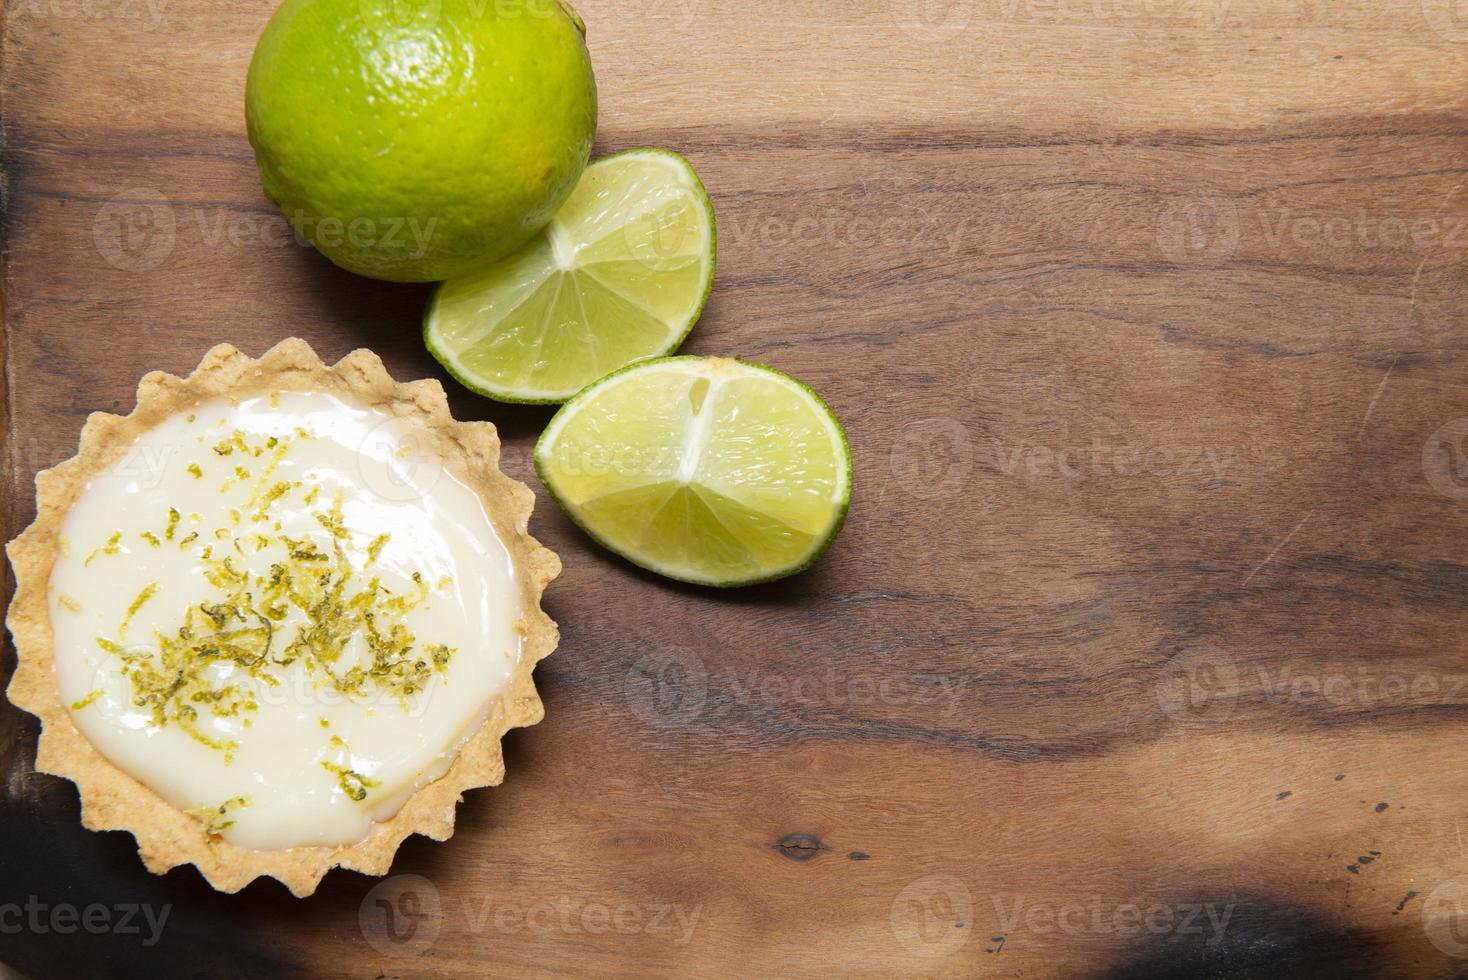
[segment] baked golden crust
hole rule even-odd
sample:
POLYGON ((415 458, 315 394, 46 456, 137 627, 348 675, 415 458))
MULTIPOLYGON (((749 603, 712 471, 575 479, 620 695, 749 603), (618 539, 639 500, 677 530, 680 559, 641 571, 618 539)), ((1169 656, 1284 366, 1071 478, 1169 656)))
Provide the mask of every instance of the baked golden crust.
POLYGON ((155 874, 191 862, 218 891, 235 892, 259 876, 275 877, 298 896, 311 895, 328 869, 339 866, 378 876, 387 872, 400 842, 415 832, 442 841, 453 835, 456 805, 466 789, 500 784, 505 774, 500 741, 508 729, 536 724, 544 714, 531 674, 538 661, 553 652, 559 638, 556 624, 539 608, 543 590, 560 571, 560 560, 527 533, 534 500, 531 489, 499 471, 500 443, 492 423, 454 421, 441 383, 431 379, 406 384, 394 382, 375 353, 359 349, 328 368, 304 340, 286 339, 256 361, 226 343, 213 348, 186 379, 155 371, 140 381, 135 410, 128 416, 92 413, 83 429, 77 456, 37 476, 37 517, 33 524, 6 547, 15 572, 16 591, 7 617, 19 663, 7 692, 10 702, 40 718, 42 724, 36 769, 72 780, 80 790, 83 825, 94 830, 126 830, 135 835, 144 864, 155 874), (178 810, 134 778, 112 765, 76 727, 56 685, 47 592, 63 519, 90 479, 123 456, 137 437, 169 417, 212 397, 262 391, 325 391, 392 413, 437 453, 445 468, 479 495, 496 530, 512 553, 522 590, 522 657, 515 673, 479 731, 468 740, 444 775, 419 789, 390 820, 374 824, 365 838, 351 845, 298 847, 271 851, 243 849, 206 833, 204 823, 178 810))

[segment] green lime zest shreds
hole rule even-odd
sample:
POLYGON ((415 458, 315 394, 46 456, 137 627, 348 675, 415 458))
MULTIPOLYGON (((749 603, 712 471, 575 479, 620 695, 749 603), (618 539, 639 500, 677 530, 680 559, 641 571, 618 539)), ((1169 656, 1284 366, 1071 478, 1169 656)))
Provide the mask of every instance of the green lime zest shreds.
POLYGON ((119 637, 125 636, 128 626, 141 607, 154 597, 158 590, 158 583, 154 582, 145 587, 130 604, 119 627, 119 637))
POLYGON ((120 549, 120 542, 122 535, 122 531, 115 531, 108 539, 105 544, 92 551, 84 561, 84 566, 90 566, 93 560, 100 555, 109 555, 116 554, 120 549))
POLYGON ((389 533, 382 533, 372 540, 367 550, 368 564, 375 564, 380 556, 382 550, 389 541, 391 537, 389 533))
POLYGON ((453 649, 441 644, 434 644, 427 647, 434 666, 438 671, 443 672, 446 668, 455 651, 453 649))
POLYGON ((216 806, 202 805, 185 810, 186 814, 199 820, 205 824, 206 833, 215 838, 236 824, 234 819, 226 819, 227 811, 249 807, 253 804, 250 797, 236 796, 216 806))
POLYGON ((73 702, 70 707, 73 712, 79 711, 87 707, 96 701, 103 695, 104 691, 99 688, 90 692, 82 698, 73 702))
POLYGON ((322 767, 337 776, 339 785, 345 794, 354 801, 359 802, 365 799, 368 790, 379 785, 378 781, 340 765, 325 761, 321 761, 322 767))
MULTIPOLYGON (((97 636, 97 647, 120 661, 132 705, 147 711, 155 728, 173 724, 230 760, 239 743, 210 735, 203 726, 206 712, 215 719, 245 717, 259 711, 258 686, 280 687, 289 668, 303 669, 312 686, 358 701, 385 695, 402 705, 423 692, 435 672, 444 672, 456 649, 440 644, 419 645, 404 618, 428 600, 429 591, 420 572, 412 575, 414 589, 393 592, 363 570, 377 561, 389 535, 372 537, 361 566, 353 565, 354 533, 345 523, 341 493, 329 507, 311 513, 327 537, 322 541, 280 533, 259 533, 274 507, 284 511, 299 483, 277 481, 266 489, 262 480, 251 501, 258 508, 247 530, 215 529, 214 542, 193 554, 213 595, 184 608, 175 628, 155 632, 149 644, 128 642, 128 629, 140 608, 158 598, 158 582, 145 586, 129 606, 114 636, 97 636), (263 574, 245 568, 244 555, 279 552, 263 574), (342 661, 347 649, 365 649, 369 657, 345 667, 342 661)), ((257 445, 238 432, 214 448, 222 455, 256 456, 274 449, 267 477, 290 443, 273 436, 257 445)), ((163 536, 172 541, 183 517, 170 507, 163 536)), ((118 531, 95 554, 116 552, 122 534, 118 531)), ((186 549, 200 538, 193 530, 178 543, 186 549)), ((361 790, 371 783, 363 778, 350 783, 361 790)), ((241 521, 237 510, 231 511, 234 523, 241 521)), ((317 497, 313 486, 306 499, 317 497)))

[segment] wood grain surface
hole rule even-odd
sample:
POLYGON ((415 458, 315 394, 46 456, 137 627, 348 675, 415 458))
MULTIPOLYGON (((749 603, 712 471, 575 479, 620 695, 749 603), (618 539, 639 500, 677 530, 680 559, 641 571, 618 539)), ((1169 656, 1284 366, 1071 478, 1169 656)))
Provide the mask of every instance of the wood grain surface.
MULTIPOLYGON (((582 0, 602 103, 598 153, 652 143, 682 150, 699 170, 719 214, 719 270, 711 303, 684 350, 752 357, 810 381, 847 425, 857 487, 845 533, 816 569, 784 583, 726 595, 662 582, 596 550, 546 499, 528 459, 548 412, 493 405, 448 383, 457 415, 498 424, 509 470, 541 496, 533 528, 567 568, 546 598, 565 640, 539 671, 546 721, 508 738, 506 785, 468 795, 451 842, 409 841, 385 881, 337 871, 304 902, 265 880, 232 897, 211 892, 191 868, 150 877, 125 834, 83 831, 72 785, 34 772, 35 720, 0 704, 0 960, 26 975, 633 976, 1458 976, 1468 970, 1468 561, 1468 287, 1468 4, 1442 0, 582 0)), ((244 72, 271 0, 5 0, 3 50, 6 514, 12 534, 33 518, 32 474, 70 455, 87 411, 127 410, 144 371, 184 372, 220 340, 256 353, 294 333, 331 358, 370 345, 400 378, 441 375, 418 339, 425 290, 352 278, 297 243, 260 191, 241 116, 244 72)))

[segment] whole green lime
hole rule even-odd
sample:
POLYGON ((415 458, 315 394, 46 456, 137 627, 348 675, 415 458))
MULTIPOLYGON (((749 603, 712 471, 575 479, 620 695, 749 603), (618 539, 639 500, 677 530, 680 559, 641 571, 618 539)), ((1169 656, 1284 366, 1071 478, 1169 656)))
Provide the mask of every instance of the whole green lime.
POLYGON ((433 281, 465 275, 506 256, 543 228, 574 188, 591 152, 596 122, 595 83, 579 17, 560 0, 285 0, 269 22, 253 54, 246 89, 247 126, 265 191, 300 234, 340 267, 371 277, 396 281, 433 281))

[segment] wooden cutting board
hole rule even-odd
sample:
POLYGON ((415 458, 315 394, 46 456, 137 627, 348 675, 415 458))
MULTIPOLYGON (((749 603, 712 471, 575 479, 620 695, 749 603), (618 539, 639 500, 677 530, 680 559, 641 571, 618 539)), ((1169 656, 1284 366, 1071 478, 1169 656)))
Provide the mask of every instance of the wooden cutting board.
MULTIPOLYGON (((448 383, 456 413, 500 426, 509 470, 541 495, 533 529, 566 563, 547 600, 565 639, 539 673, 547 719, 509 738, 506 785, 468 795, 451 842, 409 841, 385 882, 337 871, 306 901, 265 880, 232 897, 211 892, 191 868, 150 877, 126 834, 83 831, 72 785, 34 772, 35 720, 0 705, 0 961, 34 977, 108 973, 399 975, 997 976, 1320 975, 1450 976, 1468 967, 1468 601, 1468 484, 1460 457, 1468 427, 1468 7, 1449 0, 746 0, 583 0, 602 102, 598 154, 648 144, 678 148, 698 167, 719 214, 719 271, 711 305, 684 350, 755 358, 806 379, 828 399, 850 434, 857 482, 846 532, 817 568, 789 582, 728 594, 677 586, 638 572, 593 547, 546 499, 528 459, 548 412, 496 406, 448 383), (106 905, 105 932, 89 932, 55 910, 106 905)), ((443 375, 418 340, 425 290, 350 277, 295 242, 260 191, 242 120, 243 74, 270 0, 7 0, 3 50, 6 517, 12 534, 33 518, 32 475, 70 455, 89 410, 126 411, 146 370, 184 372, 220 340, 254 353, 300 334, 331 359, 370 345, 400 378, 443 375)))

